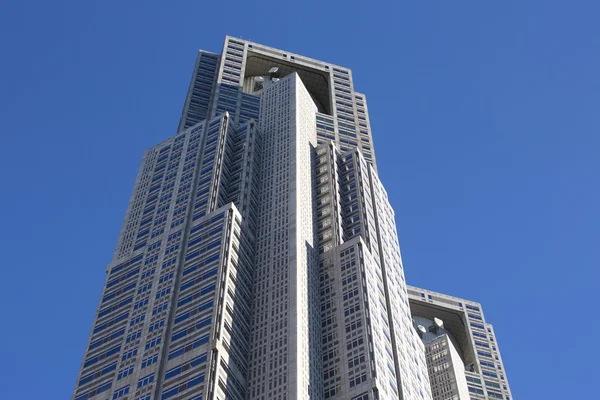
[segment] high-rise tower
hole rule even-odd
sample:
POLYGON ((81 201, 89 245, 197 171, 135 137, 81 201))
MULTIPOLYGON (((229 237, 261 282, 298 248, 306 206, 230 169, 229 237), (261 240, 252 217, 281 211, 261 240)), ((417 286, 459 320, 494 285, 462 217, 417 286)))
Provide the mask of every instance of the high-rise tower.
POLYGON ((342 151, 359 148, 367 161, 375 166, 375 156, 365 95, 355 92, 351 70, 300 55, 231 37, 226 37, 221 55, 203 51, 199 52, 178 128, 179 131, 228 111, 236 124, 253 119, 257 119, 259 115, 259 97, 255 95, 266 84, 270 84, 270 79, 277 79, 293 73, 297 73, 313 101, 316 108, 316 131, 319 143, 334 141, 342 151))
POLYGON ((222 54, 199 52, 177 133, 145 152, 112 261, 107 268, 107 278, 73 396, 77 400, 133 399, 138 400, 163 399, 336 399, 361 400, 376 399, 431 400, 424 345, 413 325, 392 208, 377 174, 365 96, 354 91, 351 71, 342 67, 227 36, 222 54))
POLYGON ((458 400, 467 399, 477 400, 512 399, 511 393, 493 326, 486 321, 481 305, 475 302, 409 286, 408 290, 410 306, 414 324, 426 345, 428 366, 434 400, 458 400))

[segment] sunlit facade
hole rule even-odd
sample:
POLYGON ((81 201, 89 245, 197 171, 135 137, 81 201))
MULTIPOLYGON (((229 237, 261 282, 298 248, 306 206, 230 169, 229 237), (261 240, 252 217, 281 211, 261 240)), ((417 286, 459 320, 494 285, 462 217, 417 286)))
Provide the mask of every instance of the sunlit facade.
POLYGON ((176 134, 145 152, 107 277, 73 396, 74 400, 109 399, 261 399, 432 400, 424 343, 413 326, 393 212, 378 174, 365 96, 355 91, 350 69, 227 36, 221 54, 199 51, 176 134))

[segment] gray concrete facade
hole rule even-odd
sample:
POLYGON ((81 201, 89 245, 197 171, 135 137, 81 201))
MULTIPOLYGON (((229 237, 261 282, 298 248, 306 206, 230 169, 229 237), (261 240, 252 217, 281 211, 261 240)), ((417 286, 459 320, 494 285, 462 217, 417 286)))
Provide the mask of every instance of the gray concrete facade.
MULTIPOLYGON (((443 321, 443 330, 449 334, 460 357, 467 383, 470 399, 485 400, 498 399, 511 400, 512 396, 493 326, 486 321, 482 308, 479 303, 419 288, 408 286, 411 313, 415 322, 415 326, 428 324, 421 321, 437 318, 443 321)), ((441 392, 436 396, 434 391, 434 400, 444 399, 441 392)))
MULTIPOLYGON (((416 301, 406 284, 393 210, 378 175, 365 95, 355 91, 350 69, 228 36, 221 54, 199 51, 176 134, 145 151, 112 260, 106 270, 107 276, 72 398, 76 400, 231 399, 271 400, 324 399, 363 400, 433 400, 427 367, 425 345, 412 325, 411 310, 416 301)), ((494 346, 488 366, 474 351, 483 345, 476 339, 464 363, 478 372, 464 376, 488 397, 497 384, 500 393, 510 395, 504 376, 483 378, 483 372, 499 374, 502 366, 494 346)), ((493 347, 493 330, 481 319, 482 328, 473 328, 493 347)), ((481 311, 471 310, 465 318, 482 317, 481 311)), ((474 392, 472 399, 485 398, 474 392)))

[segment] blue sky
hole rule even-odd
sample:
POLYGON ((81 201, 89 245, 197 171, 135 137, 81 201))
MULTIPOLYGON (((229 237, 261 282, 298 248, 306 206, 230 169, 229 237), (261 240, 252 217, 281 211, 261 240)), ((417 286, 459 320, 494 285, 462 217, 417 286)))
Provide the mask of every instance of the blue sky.
POLYGON ((515 399, 592 399, 599 370, 593 336, 600 328, 596 312, 598 306, 600 127, 600 4, 592 1, 492 1, 244 2, 230 1, 220 5, 205 1, 154 2, 4 1, 0 7, 0 127, 1 131, 0 162, 4 192, 0 195, 3 323, 0 332, 0 399, 66 399, 71 395, 104 280, 104 268, 110 260, 143 151, 175 132, 198 48, 219 52, 226 33, 352 68, 356 89, 367 95, 380 174, 395 209, 408 283, 481 302, 488 321, 494 324, 515 399))

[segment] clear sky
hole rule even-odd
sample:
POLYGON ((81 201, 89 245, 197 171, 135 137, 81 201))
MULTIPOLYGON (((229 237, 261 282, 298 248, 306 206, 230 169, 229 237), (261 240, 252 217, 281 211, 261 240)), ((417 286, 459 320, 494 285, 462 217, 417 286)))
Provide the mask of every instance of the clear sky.
POLYGON ((487 320, 494 324, 515 400, 590 399, 598 397, 599 349, 593 338, 598 333, 600 161, 600 4, 596 1, 333 1, 263 2, 233 1, 2 1, 0 7, 0 168, 2 179, 0 247, 3 255, 1 263, 0 399, 67 399, 71 395, 103 284, 143 151, 175 132, 198 48, 219 52, 226 33, 351 68, 356 89, 367 96, 380 175, 395 209, 408 283, 482 302, 487 320))

